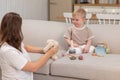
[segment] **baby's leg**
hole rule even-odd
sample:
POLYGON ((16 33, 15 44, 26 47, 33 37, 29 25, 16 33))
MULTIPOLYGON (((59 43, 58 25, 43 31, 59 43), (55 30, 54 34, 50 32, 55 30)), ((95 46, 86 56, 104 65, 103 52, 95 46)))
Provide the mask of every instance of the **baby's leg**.
POLYGON ((79 47, 83 50, 84 49, 86 45, 82 45, 80 46, 79 47))
MULTIPOLYGON (((93 53, 95 48, 94 46, 90 46, 89 53, 93 53)), ((83 47, 84 49, 86 45, 81 45, 83 46, 80 46, 83 51, 83 47)))

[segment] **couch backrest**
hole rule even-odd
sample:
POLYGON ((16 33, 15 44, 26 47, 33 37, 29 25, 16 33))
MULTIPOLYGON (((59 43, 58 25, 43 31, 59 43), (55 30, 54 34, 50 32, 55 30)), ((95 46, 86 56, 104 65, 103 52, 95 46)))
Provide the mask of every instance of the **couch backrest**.
MULTIPOLYGON (((25 43, 31 44, 39 46, 43 46, 43 48, 46 44, 47 39, 54 39, 58 41, 60 45, 60 48, 63 49, 67 49, 67 46, 64 40, 63 35, 67 28, 68 28, 69 24, 64 23, 60 22, 47 21, 35 20, 23 20, 23 26, 24 40, 25 43)), ((104 25, 100 24, 101 25, 97 24, 92 24, 94 25, 87 25, 92 31, 95 36, 94 43, 104 42, 108 44, 111 49, 111 52, 114 53, 120 53, 120 47, 119 49, 120 45, 119 47, 120 41, 120 35, 119 37, 120 31, 120 25, 112 25, 106 24, 108 25, 102 24, 104 25)))
POLYGON ((111 53, 120 53, 120 25, 114 25, 104 24, 102 25, 96 24, 92 25, 88 25, 88 26, 92 31, 95 36, 95 38, 94 42, 98 43, 102 42, 107 43, 111 50, 111 53))
POLYGON ((47 21, 37 20, 23 20, 23 24, 22 26, 24 37, 24 43, 31 44, 37 46, 45 47, 46 43, 47 40, 49 39, 53 39, 58 41, 60 45, 60 49, 66 49, 67 44, 66 46, 63 36, 64 33, 67 28, 66 25, 67 27, 66 23, 60 22, 47 21))

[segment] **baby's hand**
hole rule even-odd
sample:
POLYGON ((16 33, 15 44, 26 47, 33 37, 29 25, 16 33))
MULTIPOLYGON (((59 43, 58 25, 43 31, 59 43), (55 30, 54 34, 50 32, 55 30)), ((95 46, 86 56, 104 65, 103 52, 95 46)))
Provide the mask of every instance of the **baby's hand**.
POLYGON ((83 48, 83 53, 88 53, 89 51, 89 47, 85 46, 85 48, 83 48))

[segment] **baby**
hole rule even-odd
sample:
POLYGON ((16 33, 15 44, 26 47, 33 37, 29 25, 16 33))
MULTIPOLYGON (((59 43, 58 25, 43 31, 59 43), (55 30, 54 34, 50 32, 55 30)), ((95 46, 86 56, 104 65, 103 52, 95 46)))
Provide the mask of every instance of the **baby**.
POLYGON ((94 46, 91 45, 92 41, 92 40, 94 37, 94 36, 89 28, 85 25, 84 24, 86 20, 86 11, 83 9, 81 8, 79 9, 72 14, 72 20, 73 26, 69 27, 65 34, 64 33, 64 38, 66 42, 69 46, 70 48, 69 48, 71 52, 71 47, 73 51, 74 48, 75 52, 76 53, 92 53, 94 50, 94 46))

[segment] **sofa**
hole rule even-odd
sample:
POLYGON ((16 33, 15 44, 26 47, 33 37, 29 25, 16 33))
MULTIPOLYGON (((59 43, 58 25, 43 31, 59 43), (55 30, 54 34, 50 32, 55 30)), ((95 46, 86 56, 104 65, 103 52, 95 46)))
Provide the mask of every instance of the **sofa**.
MULTIPOLYGON (((92 31, 95 36, 94 40, 93 41, 93 45, 95 45, 100 42, 104 42, 107 43, 110 49, 110 54, 105 55, 104 57, 94 56, 93 57, 90 53, 84 54, 80 54, 83 55, 83 60, 79 60, 77 56, 77 59, 75 60, 70 60, 68 56, 63 56, 63 54, 65 54, 68 48, 67 44, 65 42, 63 37, 64 33, 68 27, 72 25, 73 24, 69 24, 62 22, 48 21, 38 20, 23 20, 22 31, 23 29, 24 40, 24 44, 28 44, 41 47, 45 47, 47 39, 53 39, 59 42, 59 51, 57 52, 58 58, 58 59, 54 61, 51 59, 40 69, 36 72, 34 72, 34 80, 120 80, 120 41, 120 35, 119 37, 120 31, 120 24, 113 25, 111 24, 89 24, 85 25, 88 26, 92 31)), ((33 62, 34 61, 36 60, 45 54, 40 54, 30 53, 30 56, 33 62)))

